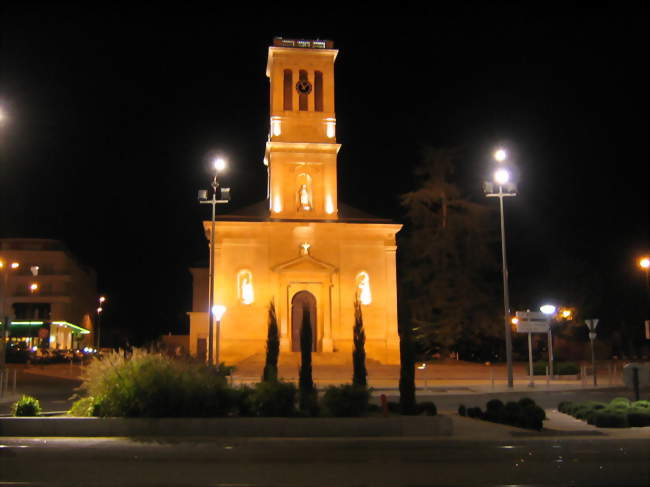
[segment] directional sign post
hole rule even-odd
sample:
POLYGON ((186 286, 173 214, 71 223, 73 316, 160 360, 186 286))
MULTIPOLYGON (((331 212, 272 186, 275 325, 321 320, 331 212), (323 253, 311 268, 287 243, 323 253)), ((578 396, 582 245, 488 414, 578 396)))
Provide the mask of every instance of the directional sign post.
POLYGON ((588 320, 584 320, 589 330, 589 336, 591 347, 592 369, 593 381, 593 385, 597 387, 597 378, 595 362, 594 343, 597 335, 596 333, 596 329, 599 319, 592 319, 588 320))
POLYGON ((532 333, 547 333, 549 330, 549 318, 541 312, 519 311, 516 312, 517 324, 516 332, 521 333, 528 333, 528 345, 529 367, 529 374, 530 376, 529 387, 534 387, 534 376, 532 356, 532 333))

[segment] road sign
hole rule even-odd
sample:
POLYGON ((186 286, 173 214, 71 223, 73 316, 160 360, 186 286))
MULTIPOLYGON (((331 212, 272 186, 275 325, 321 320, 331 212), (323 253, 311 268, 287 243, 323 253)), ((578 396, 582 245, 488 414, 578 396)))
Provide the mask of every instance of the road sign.
POLYGON ((585 322, 590 331, 591 332, 595 332, 599 319, 591 319, 589 320, 585 320, 585 322))
POLYGON ((519 333, 548 333, 549 329, 549 317, 541 312, 525 312, 519 311, 515 313, 518 321, 516 325, 516 331, 519 333))

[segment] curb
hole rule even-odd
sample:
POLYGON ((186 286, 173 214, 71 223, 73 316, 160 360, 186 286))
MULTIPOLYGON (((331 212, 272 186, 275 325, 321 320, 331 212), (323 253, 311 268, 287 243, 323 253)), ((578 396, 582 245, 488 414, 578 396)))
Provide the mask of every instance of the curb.
POLYGON ((202 436, 225 437, 393 437, 452 436, 453 426, 451 417, 439 415, 426 417, 368 418, 78 418, 74 417, 54 418, 26 417, 0 419, 0 436, 70 436, 74 437, 151 436, 202 436))

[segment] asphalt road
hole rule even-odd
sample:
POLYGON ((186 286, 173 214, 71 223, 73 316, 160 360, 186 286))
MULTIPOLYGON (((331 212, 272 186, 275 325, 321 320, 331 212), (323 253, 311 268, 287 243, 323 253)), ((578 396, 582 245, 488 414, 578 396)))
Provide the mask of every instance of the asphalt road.
POLYGON ((486 442, 431 439, 237 439, 167 440, 163 438, 147 439, 69 438, 43 439, 0 438, 0 486, 173 486, 254 487, 290 486, 333 487, 381 487, 472 486, 497 485, 648 486, 650 482, 650 440, 562 439, 545 439, 486 442))

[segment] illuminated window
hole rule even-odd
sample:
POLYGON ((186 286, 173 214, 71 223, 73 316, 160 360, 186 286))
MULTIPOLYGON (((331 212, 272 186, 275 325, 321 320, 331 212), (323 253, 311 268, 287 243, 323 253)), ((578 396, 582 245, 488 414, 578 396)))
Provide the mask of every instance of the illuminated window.
POLYGON ((307 75, 307 71, 303 70, 299 70, 299 79, 297 87, 299 94, 299 111, 308 111, 308 97, 311 87, 307 75))
POLYGON ((284 69, 284 96, 283 107, 285 111, 292 111, 293 83, 292 71, 289 69, 284 69))
POLYGON ((253 286, 252 273, 248 270, 242 270, 238 272, 237 277, 238 297, 240 302, 243 304, 250 304, 254 302, 254 291, 253 286))
POLYGON ((323 112, 323 76, 321 71, 315 71, 314 84, 314 101, 315 111, 319 112, 323 112))
POLYGON ((372 299, 369 276, 367 272, 363 271, 356 275, 357 297, 361 304, 366 305, 371 305, 372 299))

